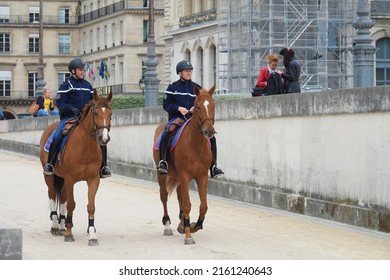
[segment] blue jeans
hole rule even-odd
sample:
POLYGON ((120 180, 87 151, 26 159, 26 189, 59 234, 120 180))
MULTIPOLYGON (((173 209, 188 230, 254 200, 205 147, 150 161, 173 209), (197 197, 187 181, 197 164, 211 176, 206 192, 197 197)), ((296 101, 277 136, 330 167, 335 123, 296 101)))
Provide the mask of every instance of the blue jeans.
POLYGON ((56 130, 53 138, 53 142, 57 144, 59 144, 61 143, 63 138, 62 129, 63 129, 66 122, 70 117, 66 117, 61 120, 60 121, 58 126, 56 130))
POLYGON ((53 115, 59 115, 59 112, 55 110, 49 111, 49 112, 43 109, 39 109, 36 115, 36 117, 39 117, 53 115))

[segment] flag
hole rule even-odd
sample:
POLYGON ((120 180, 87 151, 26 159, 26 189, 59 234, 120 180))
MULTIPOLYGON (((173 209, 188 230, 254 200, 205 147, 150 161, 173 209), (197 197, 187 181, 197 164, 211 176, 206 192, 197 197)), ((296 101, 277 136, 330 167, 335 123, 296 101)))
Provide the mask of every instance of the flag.
POLYGON ((86 67, 86 73, 91 80, 94 80, 95 79, 93 69, 92 70, 87 62, 86 67))
POLYGON ((100 66, 99 72, 99 76, 103 79, 108 79, 110 75, 109 75, 107 67, 107 65, 102 59, 100 66))
POLYGON ((103 79, 104 79, 104 63, 102 59, 100 66, 99 72, 99 76, 103 79))

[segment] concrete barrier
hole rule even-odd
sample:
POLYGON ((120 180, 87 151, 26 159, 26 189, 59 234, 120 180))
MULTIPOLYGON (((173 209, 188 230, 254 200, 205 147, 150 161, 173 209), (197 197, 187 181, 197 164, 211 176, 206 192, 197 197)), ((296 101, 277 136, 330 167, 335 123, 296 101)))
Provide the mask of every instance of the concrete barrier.
POLYGON ((9 225, 0 224, 0 260, 22 260, 22 229, 9 225))
MULTIPOLYGON (((220 178, 210 180, 209 193, 228 198, 355 225, 390 233, 390 193, 388 186, 390 179, 390 121, 390 86, 377 87, 341 90, 218 101, 216 107, 216 123, 218 150, 218 162, 224 169, 225 175, 220 178)), ((156 172, 152 157, 153 136, 156 126, 167 118, 166 114, 160 107, 115 111, 112 118, 111 141, 108 146, 109 163, 114 173, 156 182, 156 172)), ((0 122, 0 148, 20 151, 37 155, 40 136, 44 128, 57 119, 53 117, 35 118, 33 122, 27 119, 0 122)))

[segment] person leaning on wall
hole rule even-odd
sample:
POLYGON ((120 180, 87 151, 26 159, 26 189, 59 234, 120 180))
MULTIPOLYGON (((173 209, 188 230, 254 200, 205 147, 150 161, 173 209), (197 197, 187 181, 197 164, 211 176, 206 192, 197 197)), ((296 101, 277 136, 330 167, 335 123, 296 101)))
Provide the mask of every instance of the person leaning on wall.
POLYGON ((51 95, 51 93, 52 93, 50 89, 45 89, 42 95, 37 97, 36 102, 39 106, 39 110, 37 112, 35 116, 37 117, 53 115, 59 115, 59 112, 56 110, 54 110, 55 107, 53 99, 51 95))
POLYGON ((260 69, 260 71, 256 85, 262 89, 262 95, 266 95, 283 94, 283 83, 281 78, 281 74, 277 72, 277 67, 279 59, 278 54, 271 54, 265 57, 267 64, 267 66, 260 69))
POLYGON ((284 73, 277 69, 277 73, 281 74, 281 76, 284 82, 284 93, 300 93, 301 91, 299 79, 301 74, 301 64, 295 57, 295 53, 293 49, 289 47, 290 48, 283 48, 280 53, 283 57, 284 73))

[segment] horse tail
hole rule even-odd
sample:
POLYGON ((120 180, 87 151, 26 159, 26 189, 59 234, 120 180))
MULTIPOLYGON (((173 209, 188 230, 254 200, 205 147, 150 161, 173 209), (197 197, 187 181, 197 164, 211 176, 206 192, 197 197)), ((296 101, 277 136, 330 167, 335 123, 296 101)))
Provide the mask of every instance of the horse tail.
POLYGON ((64 180, 63 178, 58 176, 54 174, 53 173, 54 179, 54 187, 56 195, 56 204, 59 205, 59 199, 61 195, 64 184, 64 180))

